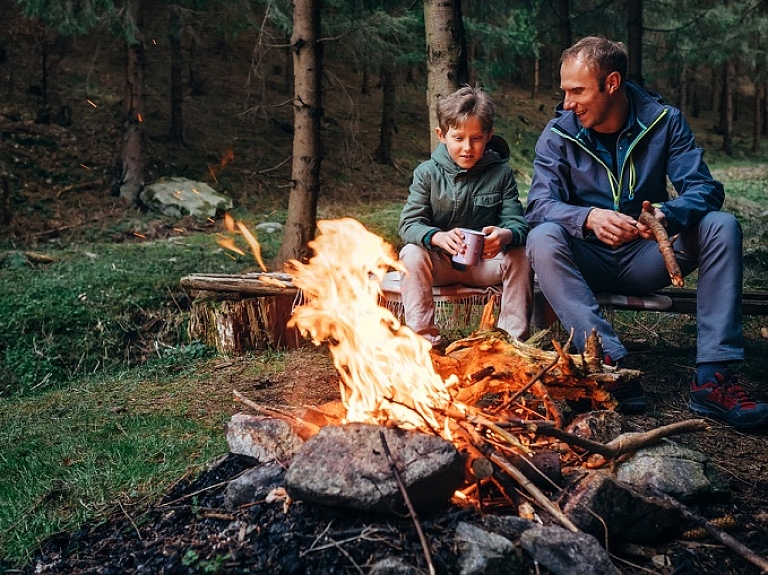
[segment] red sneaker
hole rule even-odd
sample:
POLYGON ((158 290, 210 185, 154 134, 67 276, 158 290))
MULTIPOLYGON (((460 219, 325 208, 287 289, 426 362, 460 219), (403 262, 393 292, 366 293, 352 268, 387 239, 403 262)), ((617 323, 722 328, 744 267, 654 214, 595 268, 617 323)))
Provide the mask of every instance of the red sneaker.
POLYGON ((768 403, 758 402, 750 398, 746 391, 741 385, 737 384, 735 379, 732 375, 727 379, 723 374, 715 372, 715 382, 709 381, 699 385, 696 375, 690 385, 690 395, 689 408, 697 414, 720 419, 738 429, 747 429, 759 427, 768 423, 768 403))

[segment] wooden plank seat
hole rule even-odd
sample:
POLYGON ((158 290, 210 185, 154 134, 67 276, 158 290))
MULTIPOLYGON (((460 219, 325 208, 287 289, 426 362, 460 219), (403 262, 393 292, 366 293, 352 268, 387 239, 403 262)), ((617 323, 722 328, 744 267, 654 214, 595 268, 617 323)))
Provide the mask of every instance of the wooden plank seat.
MULTIPOLYGON (((608 293, 596 293, 596 299, 602 307, 607 319, 612 322, 614 310, 645 311, 652 311, 683 314, 696 314, 696 289, 669 287, 647 295, 635 295, 631 296, 608 293)), ((550 327, 557 319, 536 281, 534 285, 534 306, 533 323, 536 328, 550 327)), ((742 315, 768 315, 768 291, 762 290, 745 290, 742 295, 742 315)))

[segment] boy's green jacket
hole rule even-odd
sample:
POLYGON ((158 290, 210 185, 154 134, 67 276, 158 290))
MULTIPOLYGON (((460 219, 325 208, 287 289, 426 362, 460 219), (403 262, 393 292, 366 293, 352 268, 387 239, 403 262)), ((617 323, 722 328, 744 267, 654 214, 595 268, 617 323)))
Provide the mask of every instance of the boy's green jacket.
POLYGON ((509 165, 509 147, 502 137, 493 136, 487 145, 484 156, 469 170, 462 169, 452 160, 445 145, 441 143, 434 151, 430 159, 422 163, 415 169, 407 200, 400 217, 399 232, 403 242, 420 244, 431 250, 430 240, 434 233, 462 227, 480 231, 484 226, 495 226, 512 230, 514 240, 505 249, 525 244, 528 229, 513 172, 509 165))

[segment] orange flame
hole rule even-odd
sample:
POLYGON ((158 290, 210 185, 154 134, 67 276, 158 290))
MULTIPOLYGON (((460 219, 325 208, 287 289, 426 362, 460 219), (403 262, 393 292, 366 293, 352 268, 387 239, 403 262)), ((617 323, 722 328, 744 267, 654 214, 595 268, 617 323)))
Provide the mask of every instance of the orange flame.
MULTIPOLYGON (((267 272, 267 269, 263 261, 261 253, 261 247, 258 241, 242 222, 235 222, 231 215, 225 213, 223 223, 226 231, 233 234, 239 233, 243 236, 250 247, 255 260, 256 260, 262 271, 267 272)), ((246 253, 237 246, 234 239, 229 237, 221 237, 216 241, 221 247, 234 252, 240 255, 244 255, 246 253)))
POLYGON ((306 296, 306 303, 296 308, 289 324, 297 327, 317 345, 327 341, 337 369, 341 376, 341 396, 347 411, 347 420, 380 424, 388 422, 407 428, 425 428, 440 432, 440 425, 433 408, 447 408, 451 402, 448 390, 457 380, 443 381, 435 371, 431 360, 429 343, 399 322, 389 310, 379 305, 381 280, 390 267, 402 270, 393 247, 381 238, 369 232, 357 220, 346 219, 318 221, 319 236, 308 244, 315 254, 306 265, 293 259, 287 267, 294 283, 306 296))

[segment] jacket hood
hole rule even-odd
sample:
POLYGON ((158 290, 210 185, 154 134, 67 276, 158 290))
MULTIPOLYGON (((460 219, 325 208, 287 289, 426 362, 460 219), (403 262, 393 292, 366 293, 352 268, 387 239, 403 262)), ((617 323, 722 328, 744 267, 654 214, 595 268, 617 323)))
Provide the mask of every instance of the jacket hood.
POLYGON ((500 136, 494 134, 486 145, 483 157, 469 170, 465 170, 457 165, 450 156, 444 143, 440 143, 431 156, 435 162, 451 173, 470 172, 492 165, 508 163, 510 156, 510 148, 507 142, 500 136))

